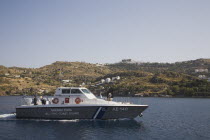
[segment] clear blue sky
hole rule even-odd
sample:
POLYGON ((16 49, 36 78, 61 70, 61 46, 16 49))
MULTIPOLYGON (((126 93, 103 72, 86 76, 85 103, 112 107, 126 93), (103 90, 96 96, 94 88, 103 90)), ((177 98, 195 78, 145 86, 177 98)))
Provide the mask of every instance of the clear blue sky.
POLYGON ((147 62, 170 62, 181 61, 200 58, 210 58, 210 0, 0 0, 0 65, 9 66, 32 67, 38 67, 58 61, 83 61, 93 63, 111 63, 119 61, 124 58, 129 58, 140 61, 147 62))

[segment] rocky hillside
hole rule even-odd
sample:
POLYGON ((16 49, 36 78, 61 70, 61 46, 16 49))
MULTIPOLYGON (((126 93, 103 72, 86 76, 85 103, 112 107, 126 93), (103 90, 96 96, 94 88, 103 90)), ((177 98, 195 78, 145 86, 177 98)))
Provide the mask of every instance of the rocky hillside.
POLYGON ((86 63, 80 62, 55 62, 55 63, 40 68, 34 69, 27 68, 9 67, 9 68, 2 66, 0 66, 0 94, 3 95, 8 95, 23 94, 27 93, 28 94, 43 93, 47 93, 52 94, 57 86, 77 86, 83 83, 83 82, 88 83, 86 82, 91 83, 93 80, 94 82, 97 77, 103 76, 109 73, 111 73, 111 70, 107 67, 103 65, 86 63))
POLYGON ((199 59, 190 61, 173 63, 172 64, 166 63, 130 63, 124 62, 106 65, 80 62, 58 62, 39 68, 34 69, 28 68, 8 67, 0 66, 0 95, 20 95, 25 94, 29 95, 38 94, 53 94, 56 87, 63 86, 77 86, 81 85, 89 88, 97 94, 101 93, 104 94, 111 92, 119 96, 161 96, 165 95, 178 96, 210 96, 210 85, 207 78, 210 77, 210 59, 199 59), (101 79, 109 79, 108 83, 101 79), (116 80, 117 75, 120 79, 116 80))
POLYGON ((172 63, 141 63, 137 62, 127 63, 122 62, 113 64, 110 64, 109 67, 124 70, 140 70, 150 72, 154 72, 152 73, 159 72, 168 71, 172 71, 180 73, 183 73, 195 76, 203 75, 203 74, 207 76, 205 77, 210 77, 210 59, 198 59, 196 60, 187 61, 172 63), (201 70, 200 72, 196 72, 196 70, 201 70), (208 71, 205 71, 206 69, 208 71), (203 69, 204 71, 202 71, 203 69))

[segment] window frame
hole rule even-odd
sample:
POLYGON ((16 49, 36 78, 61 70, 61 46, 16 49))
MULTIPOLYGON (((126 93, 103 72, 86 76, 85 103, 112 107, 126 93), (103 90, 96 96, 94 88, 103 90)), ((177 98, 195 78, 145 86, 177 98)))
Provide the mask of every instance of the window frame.
POLYGON ((71 89, 69 88, 65 88, 61 89, 61 94, 64 95, 70 95, 71 93, 71 89), (69 93, 63 93, 63 90, 69 90, 69 93))
POLYGON ((81 89, 82 92, 86 94, 90 94, 93 93, 89 90, 85 88, 81 89), (88 91, 86 92, 82 90, 84 90, 88 91))
POLYGON ((73 95, 82 95, 84 93, 79 89, 77 88, 73 89, 75 88, 71 89, 70 93, 73 95), (72 93, 72 90, 79 90, 81 92, 79 93, 72 93))

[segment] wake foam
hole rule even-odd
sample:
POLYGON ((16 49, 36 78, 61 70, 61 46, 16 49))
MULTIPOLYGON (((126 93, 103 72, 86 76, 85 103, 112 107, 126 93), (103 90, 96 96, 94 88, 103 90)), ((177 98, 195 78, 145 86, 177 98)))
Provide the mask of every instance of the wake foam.
POLYGON ((0 120, 4 119, 2 120, 7 119, 12 119, 16 118, 16 115, 14 114, 0 114, 0 120))
POLYGON ((55 119, 57 120, 49 119, 18 119, 16 118, 16 114, 0 114, 0 121, 3 120, 12 120, 16 121, 20 120, 29 121, 43 121, 47 122, 50 121, 48 122, 52 121, 56 121, 65 123, 66 122, 78 122, 79 120, 78 119, 70 120, 59 120, 55 119))
MULTIPOLYGON (((76 119, 70 120, 62 119, 64 120, 60 119, 62 120, 56 119, 24 119, 26 118, 22 119, 18 119, 16 118, 16 114, 0 114, 0 121, 3 120, 23 120, 28 121, 26 120, 31 121, 43 121, 45 122, 56 121, 64 123, 68 122, 72 122, 87 121, 104 121, 104 120, 100 120, 88 119, 76 119)), ((114 119, 106 120, 107 121, 128 121, 133 119, 121 118, 123 119, 114 119)), ((137 122, 141 122, 141 121, 140 117, 136 117, 134 120, 137 122)))
POLYGON ((76 120, 58 120, 56 121, 63 122, 79 122, 81 120, 77 119, 74 119, 76 120))

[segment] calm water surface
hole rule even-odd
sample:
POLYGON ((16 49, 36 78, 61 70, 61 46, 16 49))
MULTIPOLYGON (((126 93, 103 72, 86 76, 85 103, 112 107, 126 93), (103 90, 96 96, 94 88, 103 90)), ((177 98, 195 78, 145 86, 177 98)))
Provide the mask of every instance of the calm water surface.
POLYGON ((12 97, 0 97, 0 140, 55 140, 57 139, 62 140, 66 139, 71 140, 108 140, 106 139, 113 140, 161 140, 210 140, 210 99, 192 98, 114 98, 118 101, 130 101, 137 104, 148 104, 149 108, 144 112, 143 111, 144 116, 135 120, 115 120, 105 121, 71 120, 18 120, 10 113, 15 111, 15 106, 19 104, 20 97, 10 96, 12 97))

